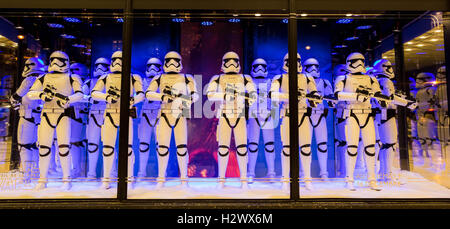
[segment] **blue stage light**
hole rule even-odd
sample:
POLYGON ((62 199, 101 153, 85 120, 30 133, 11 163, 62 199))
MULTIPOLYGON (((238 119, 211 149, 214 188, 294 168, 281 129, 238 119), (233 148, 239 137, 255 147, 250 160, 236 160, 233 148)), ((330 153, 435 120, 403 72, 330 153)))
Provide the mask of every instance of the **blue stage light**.
POLYGON ((81 44, 74 44, 71 46, 75 47, 80 48, 86 48, 86 46, 81 44))
POLYGON ((353 20, 354 19, 346 18, 342 18, 338 20, 337 19, 336 23, 341 24, 348 24, 352 22, 353 20))
POLYGON ((124 19, 122 18, 118 18, 117 17, 116 22, 121 23, 125 22, 124 21, 124 19))
POLYGON ((66 39, 75 39, 75 36, 67 34, 61 34, 61 38, 62 37, 66 39))
POLYGON ((349 37, 345 39, 347 41, 351 41, 359 39, 359 37, 353 36, 354 37, 349 37))
POLYGON ((68 22, 75 23, 79 23, 82 21, 80 19, 73 17, 65 17, 64 20, 68 22))
POLYGON ((213 25, 213 22, 211 21, 203 21, 202 20, 201 25, 205 26, 209 26, 213 25))
POLYGON ((420 52, 415 54, 419 55, 423 55, 428 53, 425 52, 420 52))
POLYGON ((183 18, 174 18, 173 17, 172 22, 181 23, 185 21, 183 18))
POLYGON ((239 23, 240 21, 240 19, 236 18, 230 18, 228 21, 228 22, 233 23, 239 23))
POLYGON ((56 23, 47 23, 47 25, 51 28, 64 28, 64 26, 60 24, 56 23))
POLYGON ((284 18, 282 21, 282 22, 287 24, 289 21, 287 18, 284 18))
POLYGON ((345 48, 348 46, 346 45, 336 45, 335 48, 345 48))
POLYGON ((358 30, 366 30, 372 28, 372 26, 370 25, 362 25, 364 26, 359 26, 355 28, 358 30))

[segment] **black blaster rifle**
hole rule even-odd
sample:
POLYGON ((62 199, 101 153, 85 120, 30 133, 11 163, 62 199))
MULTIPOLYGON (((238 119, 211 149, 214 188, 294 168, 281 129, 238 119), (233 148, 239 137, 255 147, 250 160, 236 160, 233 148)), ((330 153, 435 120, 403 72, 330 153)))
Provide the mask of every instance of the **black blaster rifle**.
POLYGON ((376 99, 383 107, 386 107, 386 103, 391 102, 393 99, 393 95, 389 96, 384 95, 380 92, 373 93, 371 89, 372 88, 369 88, 361 86, 362 87, 360 87, 356 89, 356 93, 363 96, 376 99))
POLYGON ((107 92, 109 96, 110 94, 111 98, 112 96, 114 100, 118 101, 120 97, 120 89, 118 89, 118 88, 114 86, 110 86, 107 92))
POLYGON ((225 89, 225 93, 228 94, 232 94, 234 97, 235 98, 239 96, 245 97, 244 98, 245 100, 249 100, 252 99, 249 94, 250 93, 244 92, 239 92, 238 87, 231 84, 227 84, 226 88, 225 89))
POLYGON ((305 93, 303 89, 298 89, 298 97, 299 99, 304 98, 308 99, 309 102, 312 107, 316 107, 316 104, 318 104, 322 102, 323 101, 322 96, 311 93, 305 93))
POLYGON ((180 98, 181 99, 184 106, 187 107, 188 107, 188 103, 189 105, 192 101, 191 96, 183 94, 179 92, 174 88, 167 86, 165 86, 164 90, 163 88, 163 93, 168 96, 172 101, 176 99, 176 98, 180 98))
POLYGON ((57 99, 57 103, 60 107, 64 107, 69 101, 69 97, 57 92, 56 93, 57 89, 54 86, 50 85, 47 84, 43 91, 46 95, 52 99, 56 98, 57 99))

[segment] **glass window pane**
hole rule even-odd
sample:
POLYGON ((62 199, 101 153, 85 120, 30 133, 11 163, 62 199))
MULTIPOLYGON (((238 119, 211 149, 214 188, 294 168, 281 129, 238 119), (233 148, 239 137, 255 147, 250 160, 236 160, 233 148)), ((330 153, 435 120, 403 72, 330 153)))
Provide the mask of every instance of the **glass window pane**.
MULTIPOLYGON (((3 101, 2 108, 1 174, 0 198, 6 199, 27 198, 115 198, 117 194, 114 149, 117 149, 115 141, 107 145, 105 139, 112 139, 113 131, 101 133, 101 129, 110 121, 109 116, 105 117, 105 109, 110 108, 105 103, 103 75, 109 72, 112 51, 121 50, 122 26, 120 14, 107 11, 84 12, 76 11, 55 11, 29 12, 5 12, 0 19, 0 37, 2 73, 1 96, 3 101), (103 175, 106 154, 110 154, 111 188, 106 190, 100 179, 103 175)), ((112 117, 120 115, 118 109, 112 117)))
POLYGON ((127 193, 130 199, 155 198, 159 199, 244 198, 256 199, 267 198, 289 198, 289 184, 287 181, 284 190, 280 187, 282 146, 278 123, 279 111, 269 100, 271 79, 282 73, 283 57, 287 52, 287 21, 281 17, 268 14, 256 17, 252 14, 216 14, 213 18, 209 13, 195 12, 169 15, 162 12, 143 12, 137 14, 134 24, 132 63, 133 72, 142 76, 147 100, 137 105, 140 116, 134 121, 134 149, 136 160, 133 170, 134 181, 133 188, 127 193))

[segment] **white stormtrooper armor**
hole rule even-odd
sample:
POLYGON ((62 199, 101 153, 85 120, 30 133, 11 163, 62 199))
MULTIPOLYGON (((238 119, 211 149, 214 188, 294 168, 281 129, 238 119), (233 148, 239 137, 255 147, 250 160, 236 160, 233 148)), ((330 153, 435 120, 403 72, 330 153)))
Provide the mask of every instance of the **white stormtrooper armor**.
POLYGON ((265 156, 267 165, 267 177, 272 180, 275 176, 275 170, 274 165, 275 161, 274 134, 274 130, 278 123, 274 123, 278 116, 278 109, 277 109, 271 105, 271 101, 268 96, 271 84, 271 80, 267 78, 268 73, 267 68, 267 62, 263 59, 259 58, 254 60, 252 64, 251 75, 253 77, 253 81, 257 89, 257 100, 249 109, 249 117, 247 126, 248 136, 248 174, 249 182, 250 184, 255 176, 255 168, 257 159, 260 134, 261 130, 263 135, 265 156))
POLYGON ((70 174, 71 160, 70 152, 71 118, 77 118, 73 108, 71 104, 81 101, 83 99, 82 84, 79 76, 69 73, 69 58, 66 53, 59 51, 55 51, 50 56, 49 72, 36 80, 29 92, 29 96, 31 99, 44 101, 41 117, 41 122, 38 129, 39 152, 40 158, 39 162, 40 176, 39 182, 36 188, 41 189, 46 187, 48 173, 50 162, 50 156, 55 130, 57 138, 59 155, 61 165, 63 172, 63 189, 67 190, 71 188, 70 174))
POLYGON ((181 183, 183 187, 188 187, 188 175, 187 173, 189 157, 187 147, 187 118, 190 118, 190 108, 192 104, 197 101, 199 97, 194 79, 191 75, 181 73, 182 67, 182 58, 177 52, 171 51, 165 55, 163 68, 165 73, 154 77, 149 86, 146 92, 146 98, 150 101, 161 102, 161 108, 158 115, 159 119, 156 129, 157 140, 158 178, 157 188, 163 187, 165 182, 167 166, 169 158, 169 150, 172 132, 174 133, 181 183))
MULTIPOLYGON (((87 141, 85 132, 88 119, 89 112, 88 107, 88 101, 84 100, 77 103, 73 104, 77 118, 75 119, 71 119, 71 141, 70 139, 71 147, 72 167, 71 177, 75 178, 81 175, 81 159, 85 153, 87 145, 87 141)), ((84 83, 89 74, 86 66, 80 63, 74 63, 70 65, 70 73, 79 76, 83 84, 82 89, 84 95, 89 95, 89 89, 84 83)))
MULTIPOLYGON (((410 113, 411 132, 412 142, 413 157, 417 157, 416 160, 423 160, 423 150, 422 150, 417 131, 417 124, 418 118, 417 109, 410 113)), ((417 90, 414 77, 409 77, 410 87, 410 95, 412 98, 416 98, 417 90)))
MULTIPOLYGON (((117 135, 120 124, 120 99, 121 87, 122 65, 122 51, 115 51, 111 58, 110 73, 100 76, 91 93, 91 95, 94 100, 107 102, 106 103, 104 118, 104 123, 101 129, 101 136, 103 144, 103 160, 104 168, 102 189, 110 189, 111 173, 113 167, 116 150, 115 149, 117 135)), ((129 181, 133 182, 134 155, 132 147, 133 141, 133 118, 136 118, 136 110, 135 105, 143 101, 145 97, 142 86, 142 80, 140 76, 136 74, 132 74, 130 78, 130 107, 129 128, 128 155, 128 175, 129 181)))
POLYGON ((450 124, 450 120, 448 114, 448 101, 447 94, 446 71, 446 66, 441 66, 437 71, 436 78, 437 82, 436 95, 438 109, 437 110, 438 133, 439 141, 441 144, 442 152, 448 163, 449 159, 450 149, 449 150, 450 139, 449 134, 450 136, 449 128, 450 124))
MULTIPOLYGON (((320 172, 320 177, 324 179, 328 178, 327 165, 328 147, 327 149, 328 134, 326 120, 328 112, 328 108, 323 103, 319 103, 316 107, 312 108, 312 113, 310 119, 311 123, 314 133, 317 145, 317 153, 319 162, 320 172)), ((319 96, 333 96, 333 89, 331 84, 328 80, 320 78, 319 62, 313 58, 309 58, 303 63, 305 75, 314 79, 319 96)), ((328 103, 329 106, 333 106, 334 104, 328 103)))
POLYGON ((435 80, 435 76, 431 73, 422 72, 424 73, 419 73, 416 77, 416 86, 418 90, 416 94, 416 99, 418 107, 417 112, 418 121, 417 122, 417 131, 419 139, 423 152, 425 152, 424 158, 427 160, 427 166, 433 166, 433 164, 437 159, 438 150, 439 146, 437 142, 436 123, 435 111, 436 107, 436 87, 434 86, 435 80))
POLYGON ((395 76, 392 64, 387 59, 379 59, 374 64, 374 73, 379 83, 382 93, 387 96, 392 98, 392 102, 387 106, 378 106, 382 113, 377 114, 378 130, 381 143, 380 156, 379 154, 380 164, 380 174, 383 179, 389 180, 393 179, 392 174, 392 169, 394 161, 394 157, 397 146, 397 133, 396 109, 397 105, 405 106, 412 110, 416 108, 416 103, 412 101, 409 101, 399 95, 396 94, 395 86, 392 80, 395 76))
MULTIPOLYGON (((334 111, 336 116, 335 123, 335 139, 336 159, 337 177, 345 177, 346 171, 345 163, 346 147, 347 146, 345 134, 345 123, 346 117, 343 116, 344 111, 345 107, 345 102, 341 102, 336 103, 334 111)), ((345 75, 348 73, 344 64, 338 64, 333 70, 334 81, 340 76, 345 75)))
MULTIPOLYGON (((99 144, 100 140, 101 128, 104 123, 104 113, 106 106, 106 101, 98 101, 93 99, 89 95, 88 100, 90 105, 89 114, 88 124, 86 130, 86 134, 88 141, 88 178, 96 178, 97 176, 96 170, 99 156, 99 144)), ((93 77, 86 81, 85 84, 88 89, 89 93, 93 90, 97 82, 100 77, 109 73, 109 69, 110 63, 106 58, 101 57, 96 60, 94 64, 94 68, 93 77)))
POLYGON ((32 100, 27 96, 30 89, 38 77, 45 74, 44 64, 41 59, 33 57, 26 61, 22 75, 24 78, 16 92, 11 96, 10 101, 14 108, 19 111, 19 121, 17 129, 17 139, 21 161, 21 169, 24 174, 24 183, 30 183, 31 174, 33 167, 37 167, 38 148, 36 143, 37 139, 37 128, 40 122, 41 104, 40 100, 32 100))
POLYGON ((361 53, 351 53, 346 60, 346 68, 349 73, 337 78, 335 84, 335 95, 339 101, 345 102, 345 107, 343 111, 342 117, 346 119, 345 124, 347 148, 346 160, 346 184, 348 189, 354 191, 355 189, 353 185, 355 165, 357 157, 359 137, 361 136, 362 140, 369 184, 370 188, 374 190, 381 190, 377 185, 376 181, 375 168, 376 153, 375 149, 376 137, 374 122, 374 113, 371 104, 370 99, 375 96, 381 96, 379 85, 375 78, 365 74, 366 71, 364 62, 365 58, 361 53), (363 93, 358 90, 364 90, 369 92, 370 94, 363 93))
POLYGON ((218 189, 224 188, 226 170, 229 156, 231 136, 232 132, 234 133, 237 157, 241 181, 241 187, 245 189, 248 188, 247 173, 247 164, 248 160, 247 149, 246 111, 246 103, 250 106, 254 103, 257 94, 255 86, 251 77, 247 75, 240 74, 240 65, 239 56, 234 52, 228 52, 223 56, 221 67, 223 74, 213 76, 207 88, 207 94, 209 101, 218 102, 219 108, 217 115, 219 119, 216 135, 218 143, 218 164, 219 162, 218 189))
MULTIPOLYGON (((306 95, 312 95, 320 97, 317 90, 314 78, 309 77, 302 73, 302 69, 300 56, 297 52, 297 76, 298 86, 299 94, 298 115, 298 124, 301 167, 303 171, 306 190, 312 190, 311 173, 311 147, 312 131, 313 131, 310 118, 311 114, 311 106, 316 108, 317 101, 307 99, 306 95)), ((285 73, 274 77, 270 91, 272 100, 278 102, 282 102, 280 115, 281 119, 280 133, 283 145, 282 156, 281 154, 282 176, 283 180, 282 187, 285 191, 289 188, 290 154, 289 117, 290 112, 289 107, 289 79, 288 72, 289 68, 288 63, 288 54, 286 54, 284 58, 284 64, 283 69, 285 73)))
MULTIPOLYGON (((143 105, 140 117, 140 121, 138 129, 139 147, 139 152, 140 159, 139 164, 138 177, 147 177, 146 170, 148 161, 150 148, 150 141, 153 134, 156 140, 156 126, 158 122, 159 118, 159 110, 161 105, 159 101, 152 101, 146 100, 143 105)), ((143 88, 148 89, 151 81, 157 76, 161 74, 162 70, 162 65, 161 61, 157 58, 151 58, 147 61, 146 68, 146 73, 145 71, 146 78, 143 79, 143 88)))

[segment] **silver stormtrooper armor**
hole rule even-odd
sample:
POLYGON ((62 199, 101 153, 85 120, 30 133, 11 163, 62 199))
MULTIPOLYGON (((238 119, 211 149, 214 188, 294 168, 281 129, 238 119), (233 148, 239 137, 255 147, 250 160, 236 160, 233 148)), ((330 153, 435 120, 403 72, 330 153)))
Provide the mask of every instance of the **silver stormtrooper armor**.
MULTIPOLYGON (((317 154, 319 163, 320 171, 320 177, 324 179, 328 178, 327 166, 328 154, 328 146, 327 148, 328 134, 326 120, 328 112, 328 108, 323 103, 319 103, 316 107, 312 108, 312 113, 310 119, 317 145, 317 154)), ((305 75, 309 77, 314 79, 319 96, 333 96, 333 89, 331 84, 328 80, 320 78, 320 73, 319 62, 313 58, 309 58, 303 63, 305 75)), ((335 106, 331 103, 328 103, 328 106, 335 106)))
POLYGON ((163 68, 164 74, 155 76, 151 82, 146 92, 146 98, 150 101, 161 102, 161 108, 158 115, 159 119, 158 123, 156 127, 158 168, 157 189, 164 186, 166 177, 166 173, 169 157, 169 150, 172 132, 172 130, 175 138, 176 149, 182 187, 188 187, 188 164, 189 158, 187 146, 187 118, 190 118, 190 108, 192 104, 197 101, 199 97, 194 79, 191 75, 181 73, 182 69, 182 59, 179 53, 172 51, 165 54, 163 68))
MULTIPOLYGON (((96 168, 98 163, 99 155, 99 149, 101 133, 101 128, 104 123, 104 112, 106 108, 106 101, 101 101, 95 100, 91 97, 87 96, 86 99, 89 103, 90 108, 88 122, 86 130, 86 134, 88 141, 88 172, 87 174, 88 178, 97 178, 96 168)), ((88 95, 90 94, 97 82, 100 77, 109 73, 110 61, 105 58, 101 57, 95 61, 94 66, 92 77, 85 82, 85 85, 89 91, 88 95)))
POLYGON ((216 136, 218 143, 218 163, 219 171, 217 188, 222 189, 225 184, 225 175, 227 167, 230 149, 231 135, 233 131, 235 141, 237 158, 240 174, 241 184, 241 188, 248 189, 247 170, 247 165, 248 161, 247 148, 246 109, 246 103, 250 106, 255 102, 257 93, 256 89, 251 76, 240 74, 241 67, 238 54, 234 52, 228 52, 223 55, 221 69, 223 74, 213 76, 207 88, 207 96, 210 101, 216 102, 219 107, 217 114, 219 120, 217 128, 216 136))
POLYGON ((33 168, 37 168, 38 159, 37 136, 37 129, 40 122, 41 104, 40 100, 33 100, 29 98, 28 94, 27 94, 37 78, 45 74, 44 64, 41 59, 33 57, 26 61, 22 74, 23 79, 19 87, 16 92, 12 94, 10 101, 14 109, 19 111, 19 120, 17 128, 17 139, 21 162, 21 170, 24 175, 24 182, 29 184, 32 174, 33 168))
POLYGON ((387 59, 380 59, 375 62, 373 67, 374 71, 373 75, 377 78, 382 92, 385 95, 392 98, 392 102, 387 106, 378 106, 381 111, 377 116, 378 131, 381 142, 381 147, 379 156, 380 166, 380 171, 381 179, 387 180, 398 179, 392 176, 392 171, 394 160, 394 156, 397 151, 397 145, 398 133, 396 117, 396 110, 397 106, 405 106, 414 111, 416 104, 414 101, 409 101, 396 93, 395 85, 392 81, 395 77, 392 64, 387 59))
MULTIPOLYGON (((111 177, 116 151, 115 147, 117 138, 118 129, 120 125, 120 99, 121 87, 122 65, 122 51, 117 51, 113 53, 111 58, 110 73, 100 76, 91 93, 91 95, 94 100, 107 102, 104 114, 104 123, 101 129, 101 136, 103 144, 103 179, 101 188, 106 189, 110 188, 111 177)), ((142 85, 142 80, 140 76, 136 74, 132 74, 130 78, 130 107, 129 128, 128 155, 128 178, 130 182, 129 184, 133 184, 133 173, 135 157, 132 146, 133 144, 133 118, 136 118, 136 109, 135 105, 143 101, 145 98, 142 85)))
POLYGON ((436 77, 437 83, 436 90, 437 108, 438 106, 437 113, 438 135, 444 157, 447 161, 447 167, 449 162, 450 148, 449 150, 450 139, 449 134, 450 136, 449 128, 450 124, 450 120, 448 114, 448 102, 447 93, 446 70, 446 66, 441 66, 437 71, 436 77))
MULTIPOLYGON (((138 129, 139 147, 139 158, 140 156, 139 164, 138 177, 146 177, 147 175, 146 170, 149 156, 150 146, 150 141, 152 136, 155 136, 156 140, 156 126, 158 122, 159 118, 159 111, 161 104, 159 101, 154 101, 146 100, 143 105, 140 117, 140 121, 138 129)), ((162 65, 161 61, 157 58, 150 58, 146 64, 146 70, 145 72, 146 78, 143 79, 143 88, 147 90, 151 82, 154 78, 162 73, 162 65)))
POLYGON ((339 101, 345 102, 345 106, 342 116, 345 120, 345 132, 347 147, 347 152, 345 157, 346 165, 346 187, 352 191, 356 190, 353 185, 354 179, 354 173, 358 150, 359 137, 361 136, 362 142, 364 149, 364 155, 368 178, 370 188, 377 191, 382 190, 377 186, 375 170, 376 163, 376 148, 375 150, 376 137, 374 121, 374 115, 370 99, 377 97, 383 97, 378 83, 375 77, 372 77, 366 74, 365 63, 365 59, 363 55, 359 53, 351 53, 346 60, 346 68, 349 73, 337 78, 335 84, 335 95, 339 101))
MULTIPOLYGON (((315 107, 318 103, 322 102, 321 97, 317 90, 314 78, 309 77, 302 73, 302 68, 300 55, 297 52, 297 76, 299 96, 298 113, 298 124, 301 167, 304 175, 303 179, 305 182, 305 187, 308 191, 313 189, 311 177, 311 149, 312 131, 313 131, 310 118, 311 112, 311 107, 315 107), (307 99, 306 95, 312 95, 320 98, 318 101, 307 99)), ((289 78, 288 74, 289 66, 288 54, 286 54, 283 60, 284 63, 283 68, 284 74, 275 76, 272 82, 270 91, 272 100, 281 104, 280 116, 281 120, 280 133, 283 146, 281 158, 282 172, 282 190, 288 190, 289 186, 290 158, 289 160, 290 154, 289 119, 290 115, 289 104, 289 78)))
POLYGON ((44 102, 41 117, 41 121, 38 130, 39 153, 40 157, 39 161, 40 177, 38 184, 35 188, 40 189, 46 188, 48 171, 49 170, 51 149, 55 131, 56 132, 60 162, 63 173, 63 189, 68 191, 71 187, 71 161, 70 150, 71 118, 77 118, 73 108, 71 105, 83 99, 82 85, 80 77, 74 74, 70 74, 69 58, 67 54, 61 51, 55 51, 50 56, 50 61, 48 69, 49 73, 45 74, 35 81, 29 92, 29 98, 36 100, 41 100, 44 102))
MULTIPOLYGON (((85 132, 88 119, 89 112, 88 107, 88 101, 84 100, 73 104, 74 109, 77 117, 76 119, 71 119, 71 141, 70 139, 71 147, 71 154, 72 168, 71 177, 75 178, 81 175, 81 158, 85 153, 87 145, 87 140, 85 132)), ((89 74, 88 69, 86 66, 80 63, 74 63, 70 65, 70 73, 79 76, 83 84, 82 89, 84 95, 89 95, 89 90, 84 83, 88 77, 89 74)))
POLYGON ((275 161, 274 134, 274 130, 277 125, 276 121, 278 116, 278 110, 276 107, 272 107, 271 102, 268 96, 271 84, 271 80, 267 78, 268 74, 266 60, 259 58, 253 61, 251 71, 250 72, 257 90, 257 101, 253 103, 249 110, 249 117, 247 126, 248 138, 248 177, 250 184, 255 176, 255 168, 258 154, 260 134, 262 131, 264 145, 264 149, 267 166, 267 176, 271 181, 275 176, 275 170, 274 165, 275 161))
MULTIPOLYGON (((347 146, 345 134, 345 123, 346 117, 343 116, 344 111, 345 107, 345 102, 341 101, 336 104, 334 111, 336 116, 335 123, 335 142, 336 156, 337 164, 336 162, 337 172, 337 177, 345 177, 346 171, 345 163, 346 147, 347 146)), ((334 81, 339 77, 347 74, 346 66, 343 64, 339 64, 333 69, 333 73, 334 81)))
POLYGON ((424 157, 426 166, 432 167, 437 162, 438 158, 439 145, 437 141, 437 126, 435 114, 436 104, 436 86, 434 85, 436 80, 435 76, 431 73, 423 72, 416 75, 416 86, 418 90, 416 94, 416 99, 418 107, 417 110, 417 131, 422 150, 425 154, 424 157))

